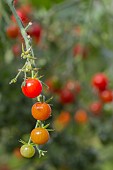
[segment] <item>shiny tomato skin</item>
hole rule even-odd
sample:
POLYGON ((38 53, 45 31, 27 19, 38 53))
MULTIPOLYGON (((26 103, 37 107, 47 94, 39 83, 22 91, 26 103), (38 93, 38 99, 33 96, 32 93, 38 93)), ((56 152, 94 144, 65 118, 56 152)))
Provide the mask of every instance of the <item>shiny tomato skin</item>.
POLYGON ((15 37, 16 39, 19 34, 19 29, 17 25, 9 25, 6 29, 6 33, 8 37, 14 39, 15 37))
POLYGON ((108 80, 105 74, 101 73, 97 73, 97 75, 96 73, 92 79, 92 86, 93 86, 99 90, 101 91, 105 90, 108 84, 108 80))
POLYGON ((31 145, 29 144, 25 144, 20 148, 20 152, 22 156, 26 158, 30 158, 34 156, 35 152, 35 148, 31 145))
POLYGON ((39 127, 34 129, 31 131, 31 138, 32 142, 39 145, 43 145, 43 144, 47 143, 50 137, 48 131, 46 129, 39 127))
POLYGON ((108 103, 113 101, 113 98, 112 91, 108 90, 105 90, 101 92, 100 95, 101 100, 105 103, 108 103))
POLYGON ((37 120, 43 121, 49 118, 51 114, 51 109, 50 105, 44 102, 45 103, 38 102, 36 103, 32 106, 31 113, 32 111, 32 116, 37 120))
POLYGON ((34 78, 29 78, 25 80, 25 85, 22 86, 22 91, 25 96, 29 98, 34 98, 41 94, 42 90, 42 85, 40 81, 38 79, 34 78))

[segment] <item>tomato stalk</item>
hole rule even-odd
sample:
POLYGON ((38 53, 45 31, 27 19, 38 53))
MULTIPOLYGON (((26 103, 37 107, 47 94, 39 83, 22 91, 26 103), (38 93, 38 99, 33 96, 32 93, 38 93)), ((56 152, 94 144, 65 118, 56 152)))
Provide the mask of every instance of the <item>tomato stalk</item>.
POLYGON ((35 59, 37 58, 34 58, 34 54, 31 44, 31 39, 29 35, 28 35, 26 31, 32 24, 30 21, 26 27, 25 28, 20 18, 17 13, 13 3, 13 0, 6 0, 6 1, 10 8, 16 20, 20 30, 21 34, 24 39, 25 45, 25 50, 24 52, 24 48, 22 44, 22 53, 21 58, 22 56, 25 60, 26 58, 26 61, 24 65, 15 78, 10 81, 10 85, 11 83, 15 83, 21 72, 24 72, 24 74, 29 66, 30 64, 31 66, 31 67, 28 71, 32 70, 33 69, 32 66, 35 66, 35 59))
MULTIPOLYGON (((39 96, 37 98, 39 102, 44 102, 45 100, 45 96, 40 95, 42 90, 42 86, 39 80, 38 79, 34 79, 37 77, 38 73, 38 68, 35 67, 35 63, 36 57, 35 59, 34 54, 31 43, 31 38, 27 33, 27 29, 32 25, 31 21, 25 28, 19 16, 18 15, 14 6, 14 0, 6 0, 6 1, 12 12, 16 20, 21 33, 23 38, 24 38, 25 44, 25 48, 23 44, 22 45, 22 52, 21 57, 22 59, 26 59, 24 66, 20 69, 17 71, 19 71, 15 78, 13 78, 10 82, 10 84, 15 83, 16 83, 17 80, 19 76, 23 71, 24 75, 24 82, 22 84, 22 92, 25 93, 27 97, 31 98, 35 98, 37 96, 35 95, 39 96), (25 88, 29 88, 30 87, 25 84, 29 83, 31 83, 27 81, 32 81, 31 86, 34 82, 36 87, 37 86, 39 87, 37 88, 33 88, 35 89, 35 93, 34 95, 34 90, 32 95, 26 94, 26 90, 25 88), (31 73, 31 78, 27 79, 27 73, 31 73), (41 91, 37 91, 37 94, 36 93, 36 89, 38 89, 41 91), (39 88, 40 85, 40 89, 39 88)), ((38 151, 39 155, 39 157, 44 156, 44 153, 48 151, 44 151, 40 150, 38 145, 34 141, 32 144, 31 136, 30 136, 26 146, 26 142, 25 142, 21 140, 19 141, 25 145, 21 147, 22 155, 28 158, 24 152, 26 147, 27 147, 33 151, 32 156, 34 155, 34 150, 33 146, 35 146, 38 151)), ((38 127, 43 129, 47 127, 49 126, 47 125, 44 126, 43 122, 41 120, 37 120, 35 127, 36 128, 38 127)), ((48 131, 45 132, 48 134, 49 137, 48 131)))

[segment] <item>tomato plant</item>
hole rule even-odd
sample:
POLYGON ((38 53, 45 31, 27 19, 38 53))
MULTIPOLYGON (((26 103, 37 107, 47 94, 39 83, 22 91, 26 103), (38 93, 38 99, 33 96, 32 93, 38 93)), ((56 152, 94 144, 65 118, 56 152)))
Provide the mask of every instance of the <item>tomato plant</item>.
POLYGON ((25 80, 25 86, 23 83, 22 87, 22 91, 25 96, 30 98, 34 98, 41 94, 42 90, 42 86, 41 82, 37 79, 33 78, 29 78, 25 80))
POLYGON ((47 143, 50 137, 49 138, 49 134, 47 130, 43 128, 39 127, 34 129, 31 131, 31 139, 33 142, 33 143, 41 145, 47 143))

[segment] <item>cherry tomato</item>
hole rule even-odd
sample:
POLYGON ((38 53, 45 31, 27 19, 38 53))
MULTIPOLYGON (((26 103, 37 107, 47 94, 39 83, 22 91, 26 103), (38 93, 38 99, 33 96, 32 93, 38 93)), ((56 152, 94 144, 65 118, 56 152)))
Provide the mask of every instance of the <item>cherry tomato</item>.
POLYGON ((33 142, 33 143, 41 145, 47 143, 50 137, 48 131, 46 129, 40 127, 33 129, 31 132, 31 139, 33 142))
POLYGON ((9 38, 16 38, 19 34, 19 29, 17 25, 9 25, 6 29, 6 33, 9 38))
POLYGON ((96 88, 101 91, 105 90, 108 84, 108 80, 106 76, 107 75, 105 75, 102 73, 98 73, 95 75, 94 76, 92 79, 92 85, 96 88))
POLYGON ((63 124, 68 124, 70 122, 71 118, 71 116, 69 112, 64 111, 63 110, 57 118, 58 121, 63 124))
POLYGON ((35 152, 35 148, 31 145, 29 144, 25 144, 20 148, 20 152, 22 156, 26 158, 30 158, 34 156, 35 152))
POLYGON ((96 101, 92 103, 91 102, 90 108, 91 112, 95 115, 100 115, 102 110, 102 103, 100 101, 96 101))
POLYGON ((75 97, 73 93, 74 92, 72 92, 69 90, 65 88, 65 89, 62 90, 60 94, 60 101, 62 104, 66 104, 71 103, 74 101, 75 97))
POLYGON ((35 23, 28 29, 27 33, 33 38, 34 38, 34 40, 37 44, 39 42, 41 37, 42 31, 42 29, 40 25, 36 23, 35 23))
POLYGON ((42 90, 42 85, 40 81, 38 79, 34 78, 29 78, 25 80, 25 85, 22 86, 22 91, 25 96, 30 98, 34 98, 41 94, 42 90))
POLYGON ((105 90, 101 92, 100 95, 101 100, 105 103, 108 103, 113 101, 112 91, 108 90, 105 90))
POLYGON ((54 128, 56 129, 54 130, 61 131, 62 130, 67 126, 71 119, 71 117, 70 113, 66 111, 62 111, 56 118, 53 123, 54 128))
POLYGON ((35 119, 43 121, 49 118, 51 114, 51 108, 49 104, 45 103, 42 103, 38 102, 33 105, 31 110, 32 114, 32 115, 35 119))
POLYGON ((74 118, 77 123, 82 123, 83 124, 87 122, 88 120, 88 116, 85 110, 79 109, 81 110, 79 110, 75 113, 74 118))

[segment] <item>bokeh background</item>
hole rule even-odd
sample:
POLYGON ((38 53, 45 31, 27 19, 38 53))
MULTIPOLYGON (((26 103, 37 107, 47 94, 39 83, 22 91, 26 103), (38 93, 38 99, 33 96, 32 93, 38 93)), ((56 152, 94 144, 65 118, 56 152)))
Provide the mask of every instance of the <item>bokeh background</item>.
POLYGON ((19 148, 21 147, 20 139, 27 141, 29 137, 30 132, 33 128, 35 124, 35 120, 31 117, 31 107, 35 101, 27 98, 21 93, 21 84, 23 80, 23 75, 21 75, 15 84, 9 85, 10 80, 17 74, 19 68, 21 68, 24 62, 21 58, 21 45, 23 40, 19 32, 12 27, 15 22, 10 10, 5 1, 1 0, 0 3, 0 170, 86 170, 112 170, 113 166, 113 104, 112 100, 113 96, 113 15, 113 0, 107 0, 44 0, 19 0, 15 1, 16 8, 21 14, 21 19, 26 26, 29 21, 32 21, 33 25, 28 29, 28 34, 31 35, 34 51, 37 58, 36 62, 39 69, 40 67, 40 75, 45 75, 42 79, 49 87, 49 91, 44 86, 43 93, 47 98, 53 96, 52 105, 52 116, 47 122, 51 123, 50 127, 56 130, 50 133, 51 134, 51 138, 47 144, 41 147, 49 152, 39 160, 37 152, 32 159, 26 159, 22 157, 19 152, 19 148), (100 73, 104 74, 107 94, 105 94, 103 98, 102 92, 98 91, 93 82, 94 76, 100 73))

